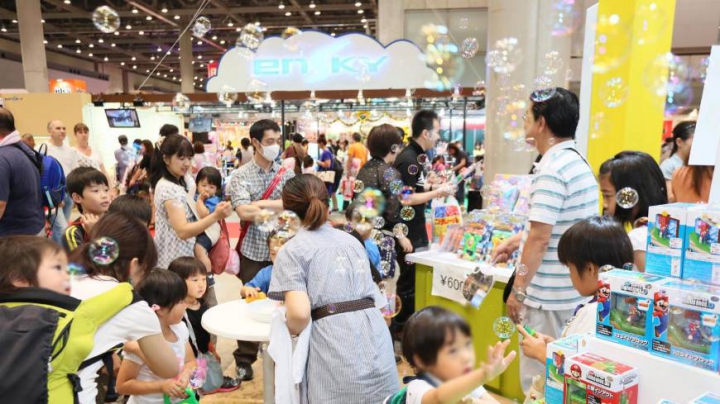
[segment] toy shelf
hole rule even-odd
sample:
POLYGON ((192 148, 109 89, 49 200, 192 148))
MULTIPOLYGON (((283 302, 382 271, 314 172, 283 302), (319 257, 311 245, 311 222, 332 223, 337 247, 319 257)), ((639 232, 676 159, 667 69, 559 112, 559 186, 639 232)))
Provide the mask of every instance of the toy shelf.
POLYGON ((639 383, 639 404, 654 404, 664 399, 683 404, 707 392, 720 393, 720 374, 679 363, 628 347, 593 337, 588 337, 587 341, 588 345, 585 352, 591 352, 596 354, 636 368, 640 376, 639 383))

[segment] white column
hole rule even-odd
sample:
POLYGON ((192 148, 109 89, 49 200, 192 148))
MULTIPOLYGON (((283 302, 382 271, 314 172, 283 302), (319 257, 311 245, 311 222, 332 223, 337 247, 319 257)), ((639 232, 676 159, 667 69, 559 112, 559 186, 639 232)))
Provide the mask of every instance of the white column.
POLYGON ((18 21, 22 60, 24 76, 25 89, 30 92, 49 92, 49 86, 44 38, 40 0, 16 0, 17 16, 18 21))
POLYGON ((379 41, 385 45, 395 40, 404 38, 404 0, 378 0, 378 14, 377 37, 379 41))
MULTIPOLYGON (((521 95, 527 101, 536 78, 543 74, 543 60, 547 52, 553 50, 559 53, 565 67, 569 65, 570 55, 571 36, 552 36, 548 21, 554 0, 488 0, 488 50, 493 49, 497 40, 508 37, 517 37, 523 56, 521 62, 510 76, 510 82, 523 84, 527 87, 525 93, 521 95)), ((490 181, 497 173, 518 174, 527 174, 530 170, 536 154, 525 152, 517 152, 513 150, 513 143, 504 139, 502 120, 496 113, 497 109, 496 100, 500 93, 498 82, 499 75, 488 67, 486 97, 487 118, 485 142, 486 153, 485 158, 485 176, 490 181)), ((564 69, 555 76, 555 85, 566 87, 564 69)))
POLYGON ((186 32, 181 38, 180 43, 180 64, 181 90, 182 93, 191 93, 195 92, 193 84, 194 71, 192 63, 193 59, 192 46, 192 36, 190 32, 186 32))

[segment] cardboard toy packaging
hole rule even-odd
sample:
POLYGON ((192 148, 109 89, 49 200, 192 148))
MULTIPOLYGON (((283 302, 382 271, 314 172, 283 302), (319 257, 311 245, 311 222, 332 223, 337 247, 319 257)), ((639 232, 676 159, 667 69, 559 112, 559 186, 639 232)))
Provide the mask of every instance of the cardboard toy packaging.
POLYGON ((664 205, 653 206, 649 208, 648 223, 648 237, 646 259, 646 273, 664 276, 681 277, 684 251, 685 234, 689 210, 698 205, 687 203, 675 203, 664 205))
POLYGON ((720 242, 718 238, 720 229, 720 208, 712 208, 708 205, 701 205, 689 211, 687 221, 682 279, 698 281, 720 285, 720 242))
POLYGON ((545 402, 548 404, 563 404, 563 396, 565 372, 565 366, 567 359, 585 351, 589 334, 576 334, 550 342, 547 346, 546 351, 546 369, 545 402))
POLYGON ((638 373, 635 368, 591 353, 583 353, 568 359, 565 367, 564 404, 638 404, 638 373))
POLYGON ((711 393, 706 393, 690 402, 690 404, 720 404, 720 395, 715 394, 711 393))

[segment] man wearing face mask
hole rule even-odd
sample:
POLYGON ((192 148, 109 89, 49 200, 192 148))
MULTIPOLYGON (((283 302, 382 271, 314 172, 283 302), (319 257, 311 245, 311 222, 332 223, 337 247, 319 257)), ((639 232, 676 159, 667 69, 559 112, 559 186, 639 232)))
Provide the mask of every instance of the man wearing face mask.
MULTIPOLYGON (((255 225, 255 218, 265 209, 280 213, 283 209, 281 197, 284 184, 295 175, 294 171, 284 169, 275 161, 280 153, 281 130, 277 123, 271 120, 266 119, 255 122, 251 127, 249 133, 254 152, 252 159, 233 172, 226 191, 230 197, 233 208, 242 221, 241 232, 237 248, 241 261, 241 270, 238 276, 244 284, 252 280, 261 269, 271 265, 267 240, 269 233, 255 225), (262 198, 266 193, 268 198, 262 198)), ((257 358, 258 343, 238 341, 238 347, 234 353, 238 377, 243 380, 250 380, 254 377, 251 365, 257 358)))
POLYGON ((414 311, 415 289, 415 265, 406 262, 405 255, 415 251, 420 251, 428 248, 429 243, 425 216, 426 204, 433 199, 452 195, 455 191, 451 185, 440 183, 434 173, 426 173, 425 167, 417 160, 420 155, 427 155, 427 151, 434 149, 440 137, 440 124, 438 116, 433 110, 421 110, 414 115, 411 126, 412 137, 409 143, 396 158, 394 166, 399 172, 404 185, 414 188, 414 193, 404 198, 402 204, 408 206, 412 206, 415 211, 414 217, 410 220, 402 222, 408 227, 407 240, 400 239, 396 244, 397 259, 400 269, 400 276, 397 283, 397 293, 402 301, 402 310, 393 320, 393 331, 399 334, 405 322, 414 311))

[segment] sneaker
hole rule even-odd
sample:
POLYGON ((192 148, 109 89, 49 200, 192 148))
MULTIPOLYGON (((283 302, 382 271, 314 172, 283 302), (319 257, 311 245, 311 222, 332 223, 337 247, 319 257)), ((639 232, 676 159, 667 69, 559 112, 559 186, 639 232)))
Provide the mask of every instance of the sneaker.
POLYGON ((254 376, 253 371, 253 370, 250 364, 244 363, 242 363, 237 366, 236 367, 237 378, 242 381, 247 381, 252 380, 254 376))
POLYGON ((230 392, 236 390, 240 388, 241 382, 239 378, 234 378, 227 376, 223 376, 223 382, 220 388, 210 392, 204 394, 207 395, 218 393, 225 393, 230 392))

